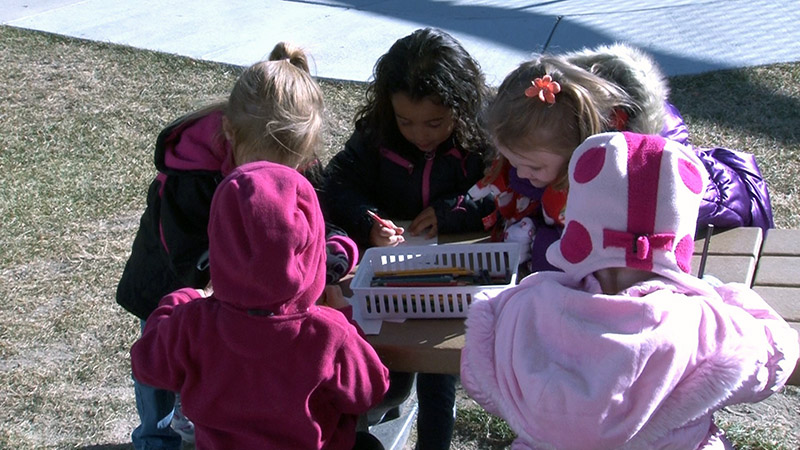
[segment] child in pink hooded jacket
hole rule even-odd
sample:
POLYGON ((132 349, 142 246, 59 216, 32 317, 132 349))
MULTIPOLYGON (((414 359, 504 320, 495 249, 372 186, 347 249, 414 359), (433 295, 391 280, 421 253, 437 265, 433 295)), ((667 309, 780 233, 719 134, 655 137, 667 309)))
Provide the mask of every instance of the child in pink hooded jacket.
POLYGON ((592 136, 577 148, 569 164, 569 190, 564 234, 547 250, 548 261, 565 272, 539 272, 491 300, 472 304, 467 321, 466 345, 461 356, 462 386, 484 409, 505 419, 518 435, 513 448, 602 449, 663 449, 732 448, 714 422, 712 413, 726 405, 763 400, 785 384, 798 359, 798 335, 762 298, 742 283, 713 284, 689 275, 698 207, 704 188, 702 166, 690 149, 657 136, 615 132, 592 136))
POLYGON ((295 168, 264 161, 244 164, 230 173, 219 185, 212 200, 208 229, 211 281, 214 293, 206 298, 197 289, 182 289, 165 296, 147 321, 143 334, 130 350, 134 376, 145 384, 181 393, 184 412, 194 423, 197 449, 351 449, 355 445, 357 417, 381 401, 388 387, 388 372, 373 349, 340 310, 315 305, 325 286, 326 268, 325 225, 314 188, 295 168))

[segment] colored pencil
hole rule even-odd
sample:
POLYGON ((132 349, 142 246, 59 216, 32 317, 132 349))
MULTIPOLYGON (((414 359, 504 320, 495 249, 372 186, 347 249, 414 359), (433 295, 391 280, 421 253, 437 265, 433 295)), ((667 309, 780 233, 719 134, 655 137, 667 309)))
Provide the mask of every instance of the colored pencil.
POLYGON ((366 210, 367 214, 380 224, 382 227, 393 229, 398 231, 399 227, 394 226, 384 219, 379 216, 374 212, 370 210, 366 210))
POLYGON ((397 276, 422 275, 474 275, 473 271, 464 268, 456 267, 429 267, 431 268, 409 269, 378 271, 374 272, 374 277, 397 276))

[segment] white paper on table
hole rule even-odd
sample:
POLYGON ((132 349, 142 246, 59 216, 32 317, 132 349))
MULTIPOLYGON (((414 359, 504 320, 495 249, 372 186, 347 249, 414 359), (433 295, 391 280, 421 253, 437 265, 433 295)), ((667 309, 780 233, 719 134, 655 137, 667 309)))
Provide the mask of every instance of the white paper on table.
POLYGON ((383 320, 379 319, 364 319, 360 317, 356 318, 354 314, 354 320, 358 323, 365 335, 376 335, 380 334, 383 320))
POLYGON ((406 318, 382 318, 384 319, 380 319, 385 322, 398 323, 404 323, 406 320, 406 318))
POLYGON ((426 232, 423 232, 416 236, 412 235, 410 231, 408 231, 410 227, 411 221, 393 221, 396 225, 405 229, 405 231, 402 236, 406 240, 397 246, 413 246, 438 245, 438 235, 428 239, 426 232))

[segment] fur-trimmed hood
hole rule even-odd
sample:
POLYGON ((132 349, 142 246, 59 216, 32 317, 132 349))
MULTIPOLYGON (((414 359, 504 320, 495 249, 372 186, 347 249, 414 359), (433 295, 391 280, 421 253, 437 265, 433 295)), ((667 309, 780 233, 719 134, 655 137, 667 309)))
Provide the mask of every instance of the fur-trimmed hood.
POLYGON ((629 131, 645 134, 659 134, 663 128, 666 115, 665 104, 669 95, 669 88, 666 78, 652 58, 640 50, 626 44, 619 43, 566 53, 565 58, 574 64, 615 83, 630 95, 637 108, 637 111, 627 111, 630 115, 628 126, 629 131))

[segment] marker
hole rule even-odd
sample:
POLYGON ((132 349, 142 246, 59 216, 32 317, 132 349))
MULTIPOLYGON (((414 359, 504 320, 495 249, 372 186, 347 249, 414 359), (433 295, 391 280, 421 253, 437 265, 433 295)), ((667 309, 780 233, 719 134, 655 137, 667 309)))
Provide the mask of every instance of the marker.
POLYGON ((391 224, 379 216, 374 212, 370 210, 366 210, 367 214, 376 221, 382 226, 386 228, 392 229, 397 231, 400 228, 391 224))

